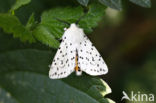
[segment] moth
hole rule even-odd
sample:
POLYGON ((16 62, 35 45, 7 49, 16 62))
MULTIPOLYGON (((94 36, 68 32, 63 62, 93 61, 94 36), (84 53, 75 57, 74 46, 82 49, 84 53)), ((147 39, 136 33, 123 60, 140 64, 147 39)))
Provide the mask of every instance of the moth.
POLYGON ((86 72, 87 74, 95 76, 100 75, 106 74, 108 71, 107 65, 105 63, 103 59, 95 47, 88 38, 85 34, 82 28, 80 28, 74 23, 72 24, 71 24, 69 28, 65 30, 65 31, 62 37, 62 41, 59 48, 56 53, 56 54, 50 67, 49 76, 51 79, 55 79, 64 78, 68 76, 73 72, 75 71, 78 76, 82 74, 82 71, 86 72))

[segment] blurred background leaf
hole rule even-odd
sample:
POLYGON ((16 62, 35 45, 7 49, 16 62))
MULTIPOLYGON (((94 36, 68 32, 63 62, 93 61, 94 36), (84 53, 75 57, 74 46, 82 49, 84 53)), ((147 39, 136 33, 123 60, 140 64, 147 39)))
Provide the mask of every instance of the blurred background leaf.
POLYGON ((31 2, 31 0, 16 0, 16 1, 13 6, 12 6, 10 11, 13 12, 17 9, 24 5, 25 5, 31 2))
POLYGON ((82 5, 87 6, 89 1, 90 0, 76 0, 82 5))
POLYGON ((129 0, 132 2, 143 7, 147 7, 147 8, 151 7, 151 0, 129 0))
POLYGON ((114 9, 121 10, 122 6, 121 8, 121 0, 99 0, 101 3, 114 9))
MULTIPOLYGON (((111 8, 118 10, 122 10, 122 0, 97 0, 104 5, 105 5, 111 8)), ((149 8, 150 6, 151 8, 151 0, 129 0, 129 1, 134 3, 140 6, 149 8)), ((81 5, 86 6, 87 6, 87 5, 89 1, 90 0, 77 0, 81 5)), ((123 2, 125 2, 124 0, 123 2)))

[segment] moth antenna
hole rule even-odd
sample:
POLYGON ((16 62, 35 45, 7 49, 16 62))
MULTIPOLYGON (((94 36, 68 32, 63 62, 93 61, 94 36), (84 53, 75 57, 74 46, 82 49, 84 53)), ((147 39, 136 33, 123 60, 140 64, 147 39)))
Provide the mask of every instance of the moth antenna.
POLYGON ((77 26, 80 21, 86 14, 85 14, 79 18, 75 23, 77 26))
POLYGON ((66 21, 56 18, 55 19, 63 23, 68 25, 69 27, 70 25, 70 23, 66 21))

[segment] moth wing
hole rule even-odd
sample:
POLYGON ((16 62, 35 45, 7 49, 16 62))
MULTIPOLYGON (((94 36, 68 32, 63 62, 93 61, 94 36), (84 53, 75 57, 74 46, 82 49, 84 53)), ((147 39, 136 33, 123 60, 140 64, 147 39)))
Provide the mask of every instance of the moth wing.
POLYGON ((69 44, 66 40, 62 40, 62 41, 58 50, 57 51, 57 52, 54 58, 51 66, 50 67, 49 76, 51 79, 55 79, 64 78, 71 74, 74 70, 75 64, 75 59, 76 49, 73 45, 72 47, 70 42, 69 44))
POLYGON ((108 71, 107 65, 105 63, 103 59, 97 50, 92 44, 88 38, 86 37, 88 36, 84 36, 84 40, 81 44, 80 42, 80 48, 78 50, 78 64, 81 70, 91 75, 102 75, 107 73, 108 71))

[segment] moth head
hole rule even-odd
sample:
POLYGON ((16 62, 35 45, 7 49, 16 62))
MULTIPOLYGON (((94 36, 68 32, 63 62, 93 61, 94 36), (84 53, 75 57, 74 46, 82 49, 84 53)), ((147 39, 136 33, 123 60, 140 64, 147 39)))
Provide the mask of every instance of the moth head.
POLYGON ((82 30, 77 24, 73 23, 72 23, 68 29, 72 30, 73 31, 79 32, 79 33, 83 32, 83 28, 82 30))
POLYGON ((78 28, 78 26, 74 23, 73 22, 70 26, 70 28, 78 28))

